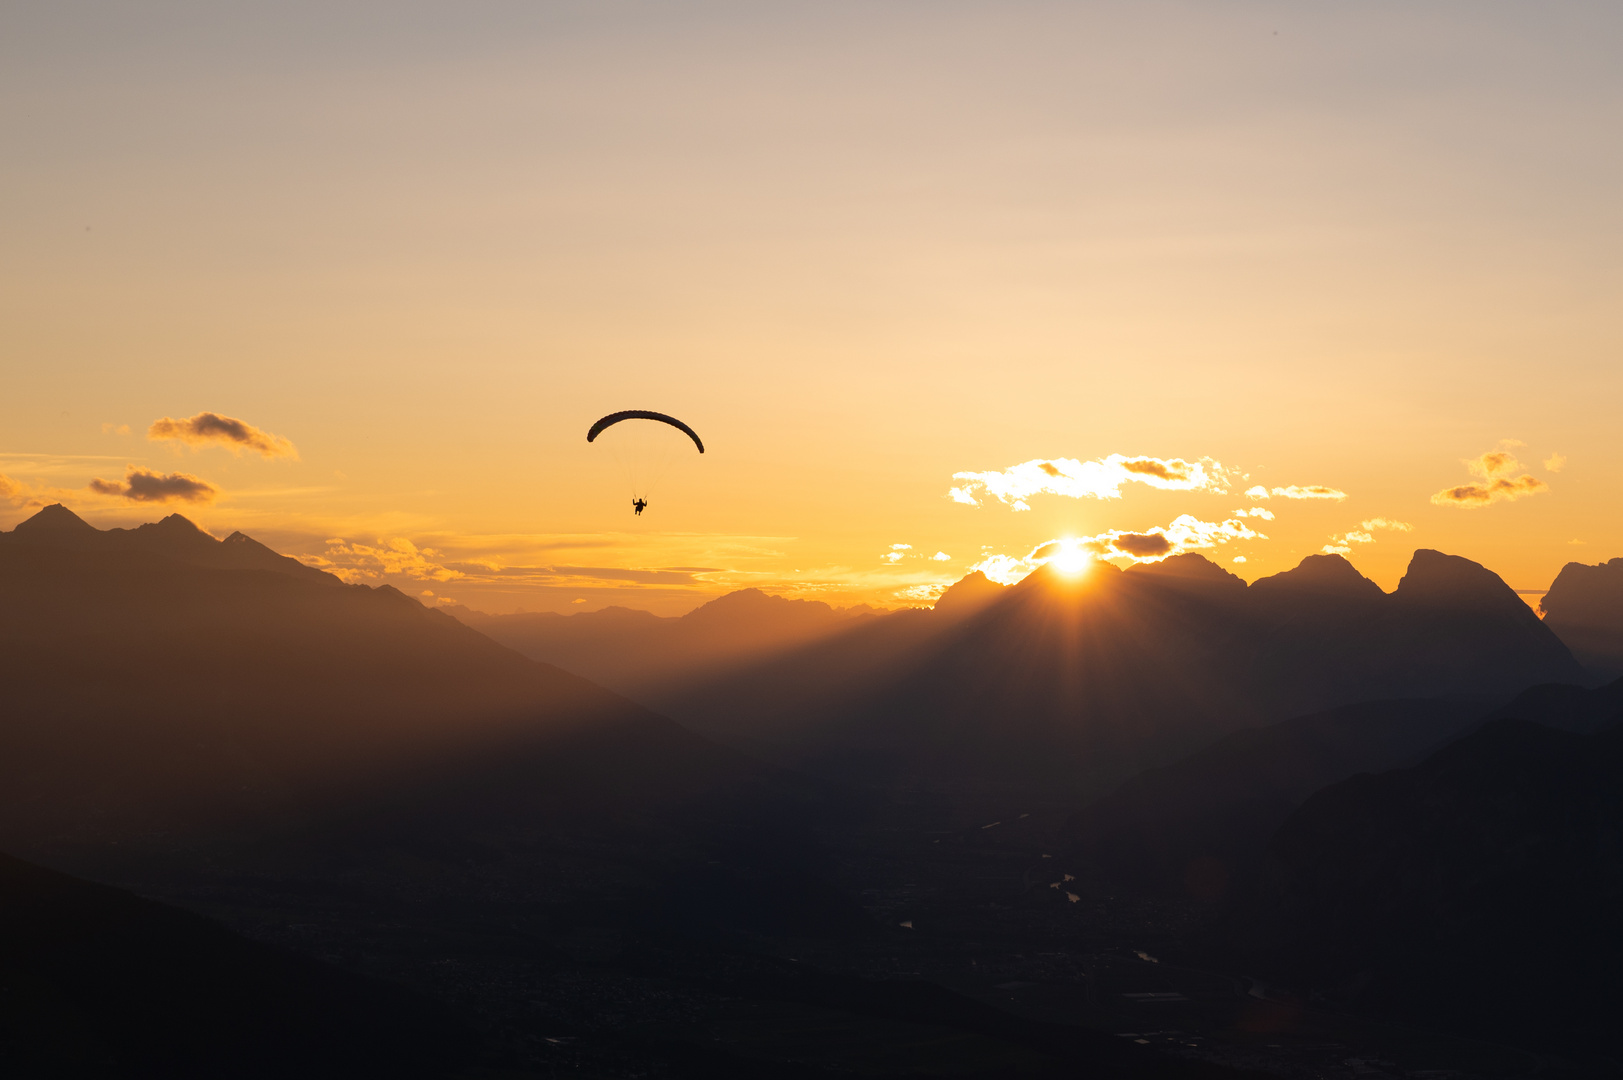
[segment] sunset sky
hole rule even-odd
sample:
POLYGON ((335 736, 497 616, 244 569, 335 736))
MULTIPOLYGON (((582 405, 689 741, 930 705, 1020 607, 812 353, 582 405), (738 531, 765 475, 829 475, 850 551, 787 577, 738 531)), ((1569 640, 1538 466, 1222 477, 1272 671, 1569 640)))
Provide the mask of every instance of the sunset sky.
POLYGON ((182 513, 221 537, 236 529, 354 579, 488 610, 587 610, 614 602, 673 614, 746 584, 843 604, 918 604, 977 565, 1011 581, 1065 540, 1119 562, 1195 549, 1251 581, 1330 547, 1389 590, 1418 546, 1478 559, 1519 589, 1545 588, 1563 563, 1623 556, 1623 6, 1601 3, 1478 3, 617 4, 6 4, 0 24, 0 528, 59 500, 102 528, 182 513), (640 519, 607 441, 584 442, 593 419, 624 407, 670 411, 702 433, 708 453, 682 455, 640 519))

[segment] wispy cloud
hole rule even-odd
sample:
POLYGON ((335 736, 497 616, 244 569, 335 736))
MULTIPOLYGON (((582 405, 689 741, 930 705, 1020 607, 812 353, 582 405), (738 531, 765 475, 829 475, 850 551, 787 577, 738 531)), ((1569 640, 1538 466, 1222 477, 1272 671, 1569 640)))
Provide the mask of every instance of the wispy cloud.
POLYGON ((183 502, 204 504, 213 502, 218 494, 218 488, 201 478, 183 473, 160 474, 142 467, 130 466, 123 481, 109 481, 99 478, 92 479, 88 488, 98 494, 116 497, 139 503, 158 503, 183 502))
POLYGON ((1335 537, 1321 549, 1323 553, 1345 555, 1351 552, 1353 544, 1366 544, 1375 542, 1374 532, 1382 530, 1406 532, 1412 531, 1413 526, 1408 523, 1382 517, 1376 517, 1360 522, 1359 526, 1335 537))
POLYGON ((1503 440, 1498 449, 1489 451, 1465 462, 1468 472, 1477 477, 1477 481, 1443 489, 1430 497, 1433 504, 1469 509, 1481 508, 1502 501, 1513 501, 1550 490, 1546 482, 1527 473, 1512 475, 1524 468, 1509 448, 1525 445, 1515 440, 1503 440))
POLYGON ((29 505, 36 497, 32 488, 5 475, 0 473, 0 499, 16 506, 29 505))
POLYGON ((1114 454, 1086 462, 1075 459, 1035 459, 999 471, 955 473, 953 479, 963 482, 948 491, 949 499, 976 507, 989 497, 1018 510, 1030 510, 1028 499, 1039 494, 1054 494, 1073 498, 1120 499, 1125 483, 1140 483, 1163 490, 1202 491, 1228 491, 1228 471, 1211 458, 1194 461, 1114 454))
POLYGON ((351 584, 393 576, 400 576, 419 581, 449 582, 463 579, 467 574, 434 561, 441 554, 432 548, 420 548, 407 538, 379 539, 376 544, 354 543, 342 538, 328 539, 325 555, 306 557, 303 561, 328 572, 351 584))
POLYGON ((1294 500, 1343 500, 1349 496, 1344 492, 1326 485, 1295 485, 1276 487, 1270 489, 1259 485, 1248 489, 1243 493, 1248 497, 1255 500, 1262 500, 1276 497, 1294 500))
POLYGON ((301 560, 351 583, 386 581, 392 577, 424 582, 554 587, 567 586, 619 587, 628 585, 685 588, 699 586, 714 587, 702 575, 724 573, 719 567, 685 566, 650 568, 562 565, 515 565, 491 558, 454 558, 442 549, 418 544, 404 537, 381 538, 370 544, 339 538, 328 539, 324 553, 304 556, 301 560))
POLYGON ((297 458, 298 454, 291 441, 253 426, 242 420, 212 412, 202 412, 186 419, 160 418, 149 427, 147 438, 154 441, 174 441, 196 448, 217 444, 239 454, 245 449, 253 451, 266 458, 297 458))
POLYGON ((1552 453, 1549 457, 1544 460, 1543 465, 1546 470, 1551 473, 1559 473, 1564 467, 1567 462, 1567 457, 1559 453, 1552 453))

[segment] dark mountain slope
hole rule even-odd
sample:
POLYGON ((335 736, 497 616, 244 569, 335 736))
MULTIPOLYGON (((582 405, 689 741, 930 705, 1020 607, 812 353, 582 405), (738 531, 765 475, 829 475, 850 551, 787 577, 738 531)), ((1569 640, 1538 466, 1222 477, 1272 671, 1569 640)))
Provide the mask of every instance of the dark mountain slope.
POLYGON ((1540 604, 1547 625, 1567 644, 1579 661, 1600 678, 1610 679, 1623 676, 1623 557, 1592 566, 1572 562, 1564 566, 1540 604))
POLYGON ((1364 1009, 1478 1031, 1513 1030, 1549 1045, 1608 1047, 1610 1022, 1622 1001, 1615 974, 1623 960, 1623 841, 1623 728, 1582 735, 1515 719, 1501 719, 1444 748, 1415 768, 1352 778, 1313 795, 1283 826, 1269 847, 1275 878, 1268 900, 1254 913, 1254 961, 1364 1009))
POLYGON ((1213 902, 1252 883, 1270 839, 1296 808, 1317 790, 1357 774, 1406 766, 1473 723, 1482 711, 1474 704, 1454 699, 1363 703, 1231 734, 1173 764, 1143 772, 1077 814, 1069 824, 1073 854, 1107 879, 1112 889, 1127 887, 1155 892, 1181 892, 1213 902))
POLYGON ((781 759, 848 778, 931 784, 976 783, 1090 793, 1235 730, 1367 700, 1469 695, 1486 704, 1540 682, 1579 682, 1583 673, 1566 649, 1503 582, 1476 563, 1420 550, 1395 594, 1385 594, 1338 556, 1311 556, 1299 569, 1248 586, 1196 554, 1122 571, 1101 563, 1075 579, 1045 567, 960 618, 949 607, 892 615, 854 631, 661 702, 669 713, 710 735, 776 747, 781 759))
POLYGON ((647 612, 615 607, 581 614, 531 613, 493 616, 463 608, 448 609, 459 620, 528 657, 557 666, 657 708, 674 688, 690 686, 727 670, 837 634, 874 615, 870 608, 836 609, 820 601, 792 600, 747 589, 730 593, 677 618, 659 617, 647 612))
POLYGON ((0 1072, 12 1077, 346 1077, 359 1075, 444 1076, 467 1043, 446 1015, 422 1000, 248 940, 200 917, 0 855, 0 1072))
POLYGON ((75 538, 62 545, 40 542, 41 527, 27 523, 0 545, 0 675, 7 706, 0 732, 0 827, 15 848, 62 842, 227 836, 238 842, 262 829, 285 830, 351 806, 375 819, 383 807, 459 804, 458 814, 544 815, 597 813, 607 806, 623 814, 775 785, 769 772, 585 681, 518 655, 389 588, 372 589, 273 569, 218 569, 186 555, 201 546, 188 528, 109 536, 62 521, 52 527, 75 538), (179 537, 174 551, 144 538, 156 535, 179 537))

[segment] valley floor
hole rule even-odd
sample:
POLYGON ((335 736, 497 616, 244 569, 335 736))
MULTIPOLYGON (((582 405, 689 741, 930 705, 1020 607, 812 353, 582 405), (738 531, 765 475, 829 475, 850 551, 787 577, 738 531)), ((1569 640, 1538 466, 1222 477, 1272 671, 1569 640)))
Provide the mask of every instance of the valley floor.
POLYGON ((629 914, 616 895, 635 886, 604 872, 590 848, 537 845, 521 850, 392 854, 368 868, 291 876, 144 876, 125 885, 221 919, 239 931, 427 994, 453 1005, 479 1029, 485 1049, 471 1076, 1062 1076, 1130 1049, 1153 1048, 1193 1066, 1129 1053, 1109 1075, 1200 1075, 1198 1063, 1285 1078, 1579 1076, 1591 1072, 1569 1062, 1512 1048, 1362 1019, 1299 999, 1238 972, 1213 972, 1177 963, 1184 945, 1208 914, 1196 905, 1107 895, 1056 849, 1064 807, 997 804, 967 810, 962 802, 917 796, 885 806, 860 823, 832 827, 821 837, 840 887, 866 911, 863 924, 798 935, 770 932, 699 935, 629 914))

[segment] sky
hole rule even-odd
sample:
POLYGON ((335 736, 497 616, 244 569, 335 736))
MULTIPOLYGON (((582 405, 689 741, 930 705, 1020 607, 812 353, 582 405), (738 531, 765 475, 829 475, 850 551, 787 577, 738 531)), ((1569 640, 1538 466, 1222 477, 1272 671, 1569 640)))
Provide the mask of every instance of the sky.
POLYGON ((7 3, 0 21, 0 528, 58 500, 103 528, 181 513, 221 537, 236 529, 347 578, 492 611, 641 607, 673 615, 739 586, 877 607, 923 603, 975 567, 1008 581, 1060 551, 1128 562, 1195 550, 1250 581, 1330 549, 1391 590, 1416 547, 1477 559, 1518 589, 1544 589, 1563 564, 1623 556, 1623 241, 1623 8, 1605 3, 290 3, 7 3), (707 453, 677 453, 636 518, 614 428, 588 446, 591 421, 626 407, 677 414, 703 434, 707 453))

